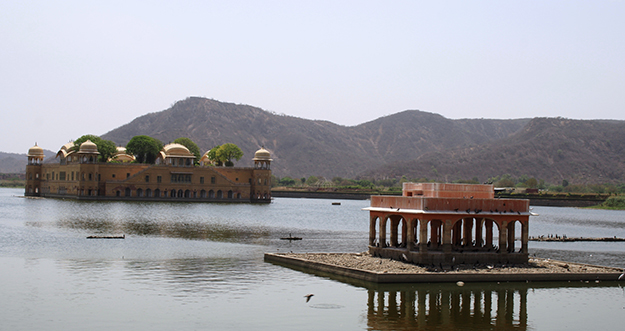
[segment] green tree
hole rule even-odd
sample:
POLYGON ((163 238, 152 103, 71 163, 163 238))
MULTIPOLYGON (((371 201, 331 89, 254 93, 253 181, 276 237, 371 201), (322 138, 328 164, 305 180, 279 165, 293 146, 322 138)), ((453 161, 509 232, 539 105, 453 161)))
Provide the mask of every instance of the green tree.
POLYGON ((211 148, 207 154, 207 157, 212 161, 216 164, 215 165, 219 166, 223 165, 222 161, 218 158, 217 151, 219 150, 220 146, 216 146, 212 148, 211 148))
POLYGON ((538 180, 537 182, 536 178, 532 177, 525 181, 525 186, 528 188, 537 188, 538 186, 538 180))
POLYGON ((320 180, 315 176, 309 176, 307 180, 306 179, 306 184, 310 186, 311 186, 317 183, 320 180))
POLYGON ((296 180, 288 176, 285 176, 279 180, 279 185, 284 186, 292 186, 296 184, 296 180))
POLYGON ((233 161, 235 160, 237 161, 241 159, 243 155, 243 153, 240 148, 236 145, 231 143, 228 143, 221 145, 217 151, 217 155, 219 159, 223 162, 225 166, 232 166, 234 165, 233 161))
POLYGON ((135 155, 137 162, 142 163, 154 163, 159 153, 163 149, 163 144, 158 140, 154 138, 144 135, 140 135, 134 137, 130 140, 126 146, 126 151, 130 154, 135 155))
POLYGON ((95 144, 96 144, 99 153, 99 162, 107 162, 109 158, 111 158, 117 151, 116 145, 111 141, 102 139, 98 136, 87 134, 89 135, 84 135, 74 141, 74 150, 77 151, 79 150, 81 144, 89 140, 95 144))
POLYGON ((199 160, 201 156, 200 154, 200 150, 197 144, 190 139, 191 138, 182 137, 174 140, 173 143, 181 144, 182 145, 188 148, 191 153, 194 154, 195 158, 194 163, 197 164, 199 163, 199 160))
POLYGON ((214 162, 218 167, 223 165, 228 166, 234 166, 233 160, 237 161, 241 159, 243 155, 243 153, 240 148, 236 145, 231 143, 227 143, 220 146, 213 147, 208 153, 208 158, 214 162))

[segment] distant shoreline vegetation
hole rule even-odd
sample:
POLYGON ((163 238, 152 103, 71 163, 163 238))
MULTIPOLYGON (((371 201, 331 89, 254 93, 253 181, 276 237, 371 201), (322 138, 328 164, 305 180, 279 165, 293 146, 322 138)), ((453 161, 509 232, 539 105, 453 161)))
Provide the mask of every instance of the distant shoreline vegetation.
POLYGON ((504 194, 531 194, 547 197, 551 195, 574 198, 580 196, 604 195, 603 200, 612 195, 625 195, 625 183, 619 184, 608 183, 604 184, 574 184, 564 180, 557 184, 550 184, 526 175, 516 178, 507 174, 500 176, 492 177, 482 182, 477 177, 467 180, 442 181, 425 178, 408 178, 404 176, 393 178, 375 179, 367 178, 351 179, 339 177, 328 179, 321 176, 313 176, 298 178, 272 176, 272 187, 277 189, 282 188, 289 190, 311 190, 352 192, 356 191, 369 192, 401 192, 403 182, 439 182, 473 184, 493 184, 495 188, 501 188, 504 194))
POLYGON ((589 208, 594 209, 615 210, 625 210, 625 196, 611 196, 605 201, 601 204, 596 206, 588 207, 589 208))
POLYGON ((0 174, 0 187, 13 188, 24 188, 25 186, 25 174, 19 173, 17 174, 0 174))

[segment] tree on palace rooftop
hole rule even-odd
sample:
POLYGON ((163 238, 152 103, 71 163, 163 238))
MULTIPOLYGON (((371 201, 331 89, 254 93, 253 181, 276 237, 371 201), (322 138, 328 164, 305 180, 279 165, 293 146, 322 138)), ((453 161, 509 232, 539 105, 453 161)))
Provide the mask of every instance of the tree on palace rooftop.
POLYGON ((79 150, 81 144, 89 140, 94 143, 97 147, 99 153, 100 153, 98 158, 99 162, 107 162, 109 158, 111 158, 117 151, 115 143, 111 141, 102 139, 98 136, 89 134, 88 135, 84 135, 74 141, 74 150, 77 151, 79 150))
POLYGON ((211 160, 217 165, 219 166, 223 165, 228 166, 234 166, 233 160, 237 161, 241 159, 243 155, 243 153, 240 148, 236 145, 231 143, 227 143, 220 146, 216 146, 209 151, 207 156, 211 160))
POLYGON ((129 154, 135 155, 137 162, 142 163, 149 163, 153 164, 162 148, 163 148, 163 144, 157 139, 144 135, 140 135, 134 137, 130 140, 126 146, 126 152, 129 154))

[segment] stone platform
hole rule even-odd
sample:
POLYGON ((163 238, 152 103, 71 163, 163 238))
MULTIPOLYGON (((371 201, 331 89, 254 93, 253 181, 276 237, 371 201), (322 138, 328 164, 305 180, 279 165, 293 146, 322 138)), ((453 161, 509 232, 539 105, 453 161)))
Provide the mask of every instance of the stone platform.
POLYGON ((530 258, 527 264, 496 265, 486 265, 421 266, 385 258, 372 257, 367 251, 363 253, 307 253, 303 254, 289 253, 268 253, 264 254, 264 261, 304 271, 319 272, 374 283, 425 283, 448 282, 538 282, 567 281, 617 281, 619 276, 623 273, 622 269, 534 258, 530 258))

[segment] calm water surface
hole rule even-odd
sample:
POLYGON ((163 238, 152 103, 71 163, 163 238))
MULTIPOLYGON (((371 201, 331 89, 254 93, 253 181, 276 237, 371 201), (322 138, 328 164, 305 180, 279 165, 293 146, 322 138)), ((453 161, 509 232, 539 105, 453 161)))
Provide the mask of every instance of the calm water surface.
MULTIPOLYGON (((616 283, 540 283, 466 284, 463 288, 452 284, 376 285, 306 273, 263 262, 264 252, 363 252, 368 242, 368 214, 360 209, 368 205, 368 201, 340 201, 342 206, 332 206, 330 200, 296 199, 275 199, 271 205, 96 202, 19 198, 23 190, 0 189, 0 330, 82 330, 86 329, 163 330, 245 329, 262 330, 286 329, 369 330, 425 329, 519 329, 523 330, 611 328, 620 329, 625 323, 625 291, 616 283), (126 234, 126 240, 87 240, 88 235, 117 235, 126 234), (278 239, 290 234, 305 238, 291 243, 278 239), (308 293, 316 294, 308 304, 303 296, 308 293)), ((625 212, 535 207, 540 216, 531 218, 530 235, 565 234, 569 236, 625 237, 625 212)), ((625 243, 542 243, 530 242, 530 254, 562 260, 625 267, 625 243)))

